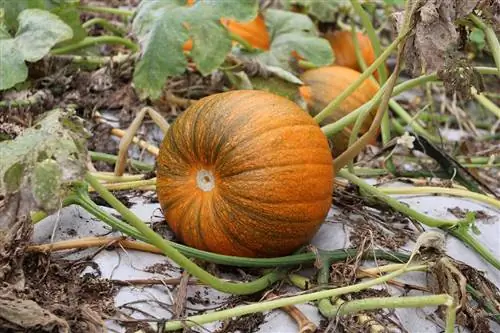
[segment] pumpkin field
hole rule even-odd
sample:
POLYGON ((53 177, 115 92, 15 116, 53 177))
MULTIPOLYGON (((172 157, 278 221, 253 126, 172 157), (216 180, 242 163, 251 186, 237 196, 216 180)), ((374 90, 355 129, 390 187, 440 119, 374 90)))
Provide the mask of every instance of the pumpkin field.
POLYGON ((0 0, 0 333, 188 332, 411 333, 500 332, 500 0, 0 0))

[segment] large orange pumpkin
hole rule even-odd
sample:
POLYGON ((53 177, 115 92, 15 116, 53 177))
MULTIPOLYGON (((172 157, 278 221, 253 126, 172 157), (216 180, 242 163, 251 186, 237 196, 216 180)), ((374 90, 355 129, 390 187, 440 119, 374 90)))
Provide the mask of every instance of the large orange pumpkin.
MULTIPOLYGON (((302 74, 301 79, 304 83, 299 89, 301 95, 307 104, 311 114, 316 115, 321 111, 336 97, 352 84, 361 74, 353 69, 341 66, 330 66, 309 70, 302 74)), ((379 85, 370 79, 366 79, 351 95, 342 102, 339 108, 322 122, 322 125, 334 122, 366 103, 375 95, 379 88, 379 85)), ((353 125, 347 127, 341 132, 330 138, 332 145, 332 153, 337 156, 344 152, 347 148, 353 125)), ((369 128, 372 122, 376 112, 376 108, 374 108, 363 123, 360 133, 365 133, 369 128)))
MULTIPOLYGON (((335 56, 334 64, 340 66, 348 67, 357 71, 361 71, 361 70, 356 57, 355 48, 351 31, 334 31, 332 32, 328 32, 324 34, 324 38, 328 40, 331 46, 335 56)), ((357 32, 356 34, 362 56, 367 67, 371 65, 376 59, 375 53, 369 37, 361 32, 357 32)), ((378 70, 374 72, 374 76, 378 81, 378 70)))
POLYGON ((179 239, 187 245, 200 249, 227 255, 258 257, 270 257, 287 255, 310 241, 325 218, 331 205, 334 173, 332 159, 327 140, 314 120, 296 104, 285 98, 264 91, 238 90, 211 95, 200 100, 178 117, 167 132, 161 145, 157 165, 157 195, 168 224, 179 239))

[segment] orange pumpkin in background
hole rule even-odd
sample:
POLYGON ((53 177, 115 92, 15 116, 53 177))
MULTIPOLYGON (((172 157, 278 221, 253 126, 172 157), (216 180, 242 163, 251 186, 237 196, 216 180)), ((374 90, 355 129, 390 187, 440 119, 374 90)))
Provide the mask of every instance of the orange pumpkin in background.
MULTIPOLYGON (((301 79, 305 84, 299 88, 300 94, 305 101, 311 114, 315 115, 322 111, 330 102, 354 82, 360 75, 362 74, 350 68, 341 66, 330 66, 308 70, 301 75, 301 79)), ((343 101, 337 110, 323 121, 322 125, 335 122, 364 104, 370 100, 376 94, 379 89, 379 85, 372 80, 366 79, 352 94, 343 101)), ((330 138, 333 155, 337 156, 344 152, 347 148, 354 123, 330 138)), ((374 108, 364 121, 359 134, 365 133, 369 128, 376 113, 376 108, 374 108)))
MULTIPOLYGON (((355 48, 351 31, 334 31, 325 33, 323 37, 329 41, 335 56, 334 65, 342 66, 350 68, 360 72, 361 70, 356 57, 355 48)), ((375 53, 369 37, 361 32, 356 33, 362 56, 367 67, 371 65, 376 59, 375 53)), ((375 79, 379 79, 378 69, 374 74, 375 79)))
POLYGON ((331 206, 334 174, 331 154, 327 140, 317 123, 297 105, 284 97, 257 90, 238 90, 213 95, 203 98, 180 115, 167 132, 161 145, 157 165, 157 194, 168 224, 176 235, 183 243, 199 249, 227 255, 254 257, 271 257, 287 255, 309 242, 322 224, 331 206))
MULTIPOLYGON (((270 40, 270 36, 266 26, 264 18, 260 12, 252 21, 246 22, 240 22, 230 19, 220 19, 221 23, 227 28, 229 32, 236 34, 249 43, 252 47, 264 50, 269 50, 271 41, 270 40)), ((183 51, 190 51, 193 46, 192 40, 190 38, 183 46, 183 51)), ((194 3, 194 0, 188 0, 187 5, 191 7, 194 3)), ((232 44, 236 44, 235 40, 232 44)))

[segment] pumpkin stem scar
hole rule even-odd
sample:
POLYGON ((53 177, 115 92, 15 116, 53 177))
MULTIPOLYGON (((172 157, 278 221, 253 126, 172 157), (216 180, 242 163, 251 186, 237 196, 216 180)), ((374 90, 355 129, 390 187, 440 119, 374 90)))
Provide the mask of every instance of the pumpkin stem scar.
POLYGON ((200 189, 205 192, 210 192, 215 186, 215 178, 212 172, 202 169, 197 172, 196 179, 196 183, 199 189, 200 189))

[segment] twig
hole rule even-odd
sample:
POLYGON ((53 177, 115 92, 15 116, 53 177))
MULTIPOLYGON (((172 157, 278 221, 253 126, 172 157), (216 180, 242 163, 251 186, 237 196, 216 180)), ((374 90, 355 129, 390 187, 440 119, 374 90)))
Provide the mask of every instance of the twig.
MULTIPOLYGON (((279 308, 284 311, 291 317, 295 320, 299 328, 299 333, 312 333, 317 330, 317 326, 304 315, 300 309, 293 305, 289 305, 279 308)), ((271 292, 266 295, 266 299, 270 300, 273 299, 279 298, 279 296, 271 292)))

